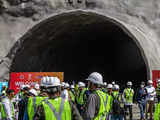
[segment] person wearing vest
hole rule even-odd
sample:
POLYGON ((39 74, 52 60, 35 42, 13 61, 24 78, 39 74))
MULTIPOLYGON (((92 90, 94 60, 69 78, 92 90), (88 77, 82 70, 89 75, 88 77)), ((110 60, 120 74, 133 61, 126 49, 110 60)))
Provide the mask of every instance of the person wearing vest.
POLYGON ((160 102, 158 102, 155 108, 154 115, 154 120, 160 120, 160 102))
POLYGON ((34 115, 36 111, 37 107, 41 102, 43 100, 47 98, 48 96, 47 92, 46 91, 46 81, 48 77, 45 76, 41 78, 40 83, 40 94, 38 96, 30 97, 28 101, 27 112, 28 118, 29 120, 33 120, 34 115))
POLYGON ((62 97, 60 97, 61 95, 61 86, 59 78, 55 77, 49 77, 49 80, 46 81, 46 87, 49 98, 42 101, 37 108, 36 112, 34 116, 33 120, 82 120, 82 119, 78 111, 72 102, 67 100, 62 97))
POLYGON ((78 92, 76 98, 77 107, 80 112, 81 115, 84 111, 84 106, 86 101, 85 100, 85 90, 86 92, 85 84, 83 82, 79 82, 78 85, 79 87, 78 92))
POLYGON ((103 83, 103 78, 101 74, 97 72, 94 72, 89 75, 89 77, 85 80, 88 80, 88 87, 91 93, 86 103, 84 115, 83 113, 83 119, 86 120, 106 120, 108 114, 110 110, 110 106, 111 96, 105 93, 101 90, 101 86, 103 83))
POLYGON ((159 103, 160 101, 160 79, 158 79, 157 82, 156 95, 159 103))
POLYGON ((140 88, 138 88, 135 96, 137 96, 135 98, 137 104, 138 102, 138 104, 140 111, 140 120, 144 120, 145 119, 144 115, 146 104, 146 100, 147 92, 145 88, 145 83, 143 82, 141 82, 140 88))
MULTIPOLYGON (((125 88, 123 92, 123 97, 125 102, 124 106, 126 114, 127 113, 127 109, 129 109, 129 112, 130 120, 132 120, 133 115, 132 110, 133 101, 134 91, 131 87, 132 87, 132 82, 128 81, 127 84, 127 88, 125 88)), ((126 118, 126 115, 125 116, 126 118)))
POLYGON ((69 91, 69 97, 72 102, 75 102, 75 94, 74 87, 75 89, 74 85, 71 85, 69 91))
POLYGON ((148 119, 153 120, 154 105, 156 103, 154 103, 156 95, 156 91, 153 85, 153 84, 152 80, 148 80, 147 85, 145 88, 147 92, 146 103, 146 109, 145 116, 147 120, 148 118, 148 113, 150 113, 150 118, 148 119))
POLYGON ((107 88, 106 90, 107 84, 107 82, 103 82, 105 83, 102 85, 102 91, 105 93, 107 93, 107 88))
POLYGON ((8 89, 6 92, 7 96, 6 94, 6 97, 2 98, 2 102, 0 107, 2 108, 0 110, 1 110, 2 120, 15 120, 15 112, 14 105, 12 101, 14 97, 14 90, 8 89))
POLYGON ((38 95, 40 94, 40 88, 39 84, 35 84, 34 89, 36 90, 38 95))
POLYGON ((19 112, 18 116, 18 120, 23 120, 24 116, 24 114, 26 111, 25 110, 27 109, 25 109, 27 105, 28 101, 29 94, 30 86, 31 85, 25 85, 23 91, 24 91, 23 98, 24 99, 21 99, 18 103, 18 112, 19 112))
POLYGON ((123 104, 122 97, 119 91, 120 87, 119 89, 119 85, 115 84, 114 87, 114 91, 112 93, 113 103, 112 107, 111 120, 124 120, 124 108, 123 104))
POLYGON ((31 110, 29 106, 29 103, 31 103, 31 100, 37 96, 37 91, 36 90, 32 88, 31 90, 30 88, 28 95, 28 99, 26 101, 24 113, 23 118, 23 120, 29 120, 28 111, 30 111, 31 110))

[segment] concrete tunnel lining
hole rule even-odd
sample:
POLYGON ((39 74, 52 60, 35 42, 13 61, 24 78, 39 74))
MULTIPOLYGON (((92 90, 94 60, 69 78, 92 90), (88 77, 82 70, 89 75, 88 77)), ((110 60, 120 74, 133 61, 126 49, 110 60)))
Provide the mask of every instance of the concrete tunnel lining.
POLYGON ((149 67, 143 49, 138 42, 132 33, 131 33, 119 22, 115 20, 105 16, 100 15, 96 13, 79 11, 73 11, 75 12, 64 13, 49 18, 41 22, 34 27, 30 30, 19 40, 21 44, 17 50, 12 63, 11 67, 10 72, 28 72, 51 71, 63 71, 65 76, 64 80, 68 81, 77 80, 77 81, 82 80, 87 77, 90 72, 97 71, 101 73, 104 77, 105 81, 117 80, 119 83, 123 83, 129 80, 137 82, 144 81, 149 77, 149 67))

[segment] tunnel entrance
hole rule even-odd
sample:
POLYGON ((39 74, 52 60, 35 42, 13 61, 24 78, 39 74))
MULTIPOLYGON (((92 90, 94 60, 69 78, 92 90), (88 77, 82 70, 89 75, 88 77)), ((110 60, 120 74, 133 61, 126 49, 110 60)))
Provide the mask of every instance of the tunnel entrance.
POLYGON ((119 83, 123 84, 130 80, 134 82, 134 83, 147 80, 148 71, 147 64, 144 57, 142 48, 136 44, 135 39, 126 33, 119 24, 112 20, 104 16, 89 12, 75 11, 76 12, 65 13, 52 17, 41 22, 33 28, 20 39, 21 45, 18 49, 12 63, 11 67, 10 72, 49 72, 64 72, 64 80, 69 82, 74 81, 82 81, 87 78, 90 73, 96 71, 102 73, 104 80, 108 82, 113 80, 119 83))

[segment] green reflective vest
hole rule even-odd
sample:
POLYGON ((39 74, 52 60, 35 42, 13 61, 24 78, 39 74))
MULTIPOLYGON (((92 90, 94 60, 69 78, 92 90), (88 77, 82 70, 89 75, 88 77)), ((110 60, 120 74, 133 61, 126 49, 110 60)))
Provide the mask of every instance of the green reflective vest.
POLYGON ((100 106, 98 115, 93 119, 96 120, 106 120, 106 118, 111 108, 111 103, 110 105, 111 101, 111 96, 99 90, 96 91, 97 94, 100 98, 100 106))
POLYGON ((154 120, 160 120, 160 103, 158 103, 155 108, 154 116, 154 120))
POLYGON ((28 100, 27 112, 29 120, 32 120, 36 111, 37 107, 41 102, 43 100, 47 98, 48 97, 42 97, 38 96, 36 97, 30 97, 28 100))
POLYGON ((156 89, 156 92, 157 96, 160 96, 160 85, 158 85, 156 89))
POLYGON ((1 119, 6 119, 7 117, 5 110, 4 112, 4 107, 2 103, 0 103, 1 116, 1 119))
POLYGON ((71 100, 74 102, 75 102, 75 97, 73 93, 71 92, 73 91, 69 91, 69 95, 71 100))
POLYGON ((112 96, 113 94, 113 101, 114 99, 119 100, 121 109, 123 107, 121 95, 118 91, 113 91, 112 96))
POLYGON ((125 98, 127 103, 133 103, 133 100, 134 90, 130 88, 125 88, 127 89, 124 89, 125 98))
POLYGON ((54 99, 49 99, 46 101, 42 101, 42 104, 44 108, 45 114, 45 120, 72 120, 71 115, 71 110, 70 105, 68 100, 64 100, 64 102, 61 101, 63 101, 61 97, 54 99), (55 109, 56 114, 53 112, 52 107, 55 109), (60 116, 58 119, 57 116, 60 116), (64 103, 63 105, 61 104, 64 103))
POLYGON ((76 98, 78 104, 83 105, 84 105, 86 101, 84 101, 84 94, 86 90, 86 88, 82 88, 84 89, 81 91, 79 89, 78 94, 76 98))
MULTIPOLYGON (((3 104, 1 103, 0 103, 1 117, 3 119, 7 119, 7 116, 6 111, 3 104)), ((15 119, 15 115, 14 106, 12 102, 10 100, 11 106, 11 108, 12 112, 11 110, 12 114, 11 112, 13 120, 15 119)))

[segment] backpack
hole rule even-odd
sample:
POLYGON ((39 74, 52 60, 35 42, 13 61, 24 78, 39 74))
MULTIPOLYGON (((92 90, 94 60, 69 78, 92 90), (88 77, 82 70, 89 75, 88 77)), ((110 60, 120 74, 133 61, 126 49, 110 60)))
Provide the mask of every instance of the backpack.
POLYGON ((119 98, 120 94, 117 95, 119 96, 114 97, 113 95, 113 100, 112 109, 112 113, 115 114, 120 114, 121 112, 121 110, 119 98))

